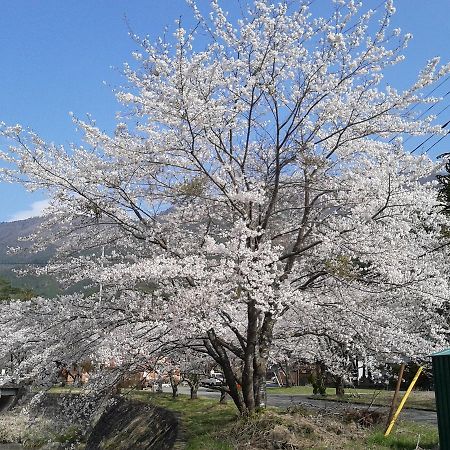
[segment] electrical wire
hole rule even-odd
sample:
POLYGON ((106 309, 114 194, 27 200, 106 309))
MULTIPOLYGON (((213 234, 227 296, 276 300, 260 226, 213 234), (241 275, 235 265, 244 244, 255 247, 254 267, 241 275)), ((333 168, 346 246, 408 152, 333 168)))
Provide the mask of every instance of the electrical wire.
MULTIPOLYGON (((437 136, 436 135, 435 133, 434 133, 414 148, 410 153, 411 154, 413 153, 420 148, 427 142, 431 139, 437 136)), ((428 152, 428 151, 444 139, 449 133, 448 131, 444 136, 443 136, 430 147, 421 154, 424 154, 428 152)), ((441 129, 445 129, 450 123, 450 120, 449 120, 441 126, 441 129)), ((448 106, 444 109, 445 110, 448 106)))
MULTIPOLYGON (((429 97, 438 89, 450 79, 450 75, 449 75, 443 80, 429 92, 425 95, 424 99, 428 98, 429 97)), ((413 106, 408 109, 404 114, 405 115, 412 111, 413 110, 420 104, 423 102, 416 102, 413 106)), ((446 93, 443 98, 447 96, 450 92, 450 91, 446 93)), ((440 103, 438 102, 431 106, 438 104, 440 103)), ((422 112, 421 116, 419 116, 420 118, 423 114, 422 112)))
MULTIPOLYGON (((429 98, 432 94, 449 80, 450 80, 450 75, 449 75, 443 80, 429 92, 425 95, 424 99, 429 98)), ((423 102, 417 102, 413 105, 402 114, 402 117, 404 117, 416 108, 416 107, 423 102)), ((416 119, 419 119, 425 115, 429 111, 441 102, 436 102, 418 116, 416 119)), ((391 138, 388 142, 390 143, 394 141, 400 134, 396 134, 395 136, 391 138)), ((441 101, 449 95, 450 95, 450 90, 443 96, 441 101)), ((439 112, 436 116, 437 117, 445 110, 450 106, 446 106, 444 109, 439 112)), ((405 144, 413 136, 409 136, 404 142, 405 144)), ((429 140, 429 138, 419 145, 419 147, 429 140)), ((413 153, 418 149, 416 148, 410 153, 413 153)))
POLYGON ((424 154, 425 154, 430 150, 436 145, 444 139, 450 134, 450 131, 446 131, 448 132, 444 135, 437 141, 426 150, 423 152, 421 153, 424 154))
MULTIPOLYGON (((418 116, 416 119, 420 119, 422 117, 428 112, 440 103, 438 102, 437 102, 433 104, 418 116)), ((441 101, 450 94, 450 91, 449 91, 443 96, 441 101)), ((448 108, 450 105, 448 105, 444 110, 448 108)), ((437 117, 443 110, 438 114, 435 116, 437 117)))

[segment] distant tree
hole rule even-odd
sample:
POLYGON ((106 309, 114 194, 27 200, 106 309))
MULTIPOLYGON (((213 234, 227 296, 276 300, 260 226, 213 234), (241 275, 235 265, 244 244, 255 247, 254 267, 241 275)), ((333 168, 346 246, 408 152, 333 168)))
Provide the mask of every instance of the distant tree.
POLYGON ((439 190, 438 197, 443 207, 443 212, 449 215, 450 211, 450 153, 441 154, 441 158, 447 159, 444 167, 445 173, 436 174, 440 185, 439 190))
POLYGON ((10 281, 6 280, 7 279, 0 278, 0 300, 10 300, 14 299, 25 300, 30 300, 34 296, 35 296, 34 292, 30 289, 17 287, 13 287, 10 281))

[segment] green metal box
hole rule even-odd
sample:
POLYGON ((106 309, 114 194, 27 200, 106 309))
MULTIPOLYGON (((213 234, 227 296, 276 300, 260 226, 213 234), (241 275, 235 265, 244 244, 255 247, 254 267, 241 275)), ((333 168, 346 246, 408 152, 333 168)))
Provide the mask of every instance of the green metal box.
POLYGON ((433 375, 435 389, 436 405, 438 422, 440 446, 440 450, 450 450, 450 348, 432 355, 433 375))

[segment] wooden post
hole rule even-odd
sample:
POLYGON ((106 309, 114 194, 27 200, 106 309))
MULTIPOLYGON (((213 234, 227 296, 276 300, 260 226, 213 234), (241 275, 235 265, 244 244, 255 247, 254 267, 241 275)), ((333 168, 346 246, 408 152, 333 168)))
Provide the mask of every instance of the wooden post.
POLYGON ((388 428, 393 416, 396 404, 397 399, 400 389, 404 371, 405 367, 405 363, 402 363, 400 368, 398 377, 394 394, 392 400, 391 406, 386 425, 386 430, 388 428))
POLYGON ((422 365, 418 370, 410 385, 405 393, 387 429, 384 435, 384 436, 388 436, 390 433, 394 425, 396 420, 402 409, 412 390, 423 369, 422 365))

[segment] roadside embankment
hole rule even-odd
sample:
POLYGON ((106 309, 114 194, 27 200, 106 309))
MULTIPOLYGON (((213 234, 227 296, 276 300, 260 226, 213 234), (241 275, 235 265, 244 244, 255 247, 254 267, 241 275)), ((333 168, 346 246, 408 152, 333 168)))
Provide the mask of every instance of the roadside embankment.
POLYGON ((172 448, 177 437, 178 431, 178 422, 174 414, 167 410, 137 401, 132 401, 121 398, 117 398, 111 406, 104 412, 96 423, 87 440, 85 450, 116 450, 121 449, 146 450, 157 449, 164 450, 172 448))
POLYGON ((87 450, 130 450, 169 449, 173 447, 178 431, 178 422, 175 414, 157 406, 119 397, 107 399, 78 394, 54 394, 48 393, 35 396, 29 402, 0 415, 0 444, 11 445, 22 444, 24 448, 62 450, 68 449, 87 450))

